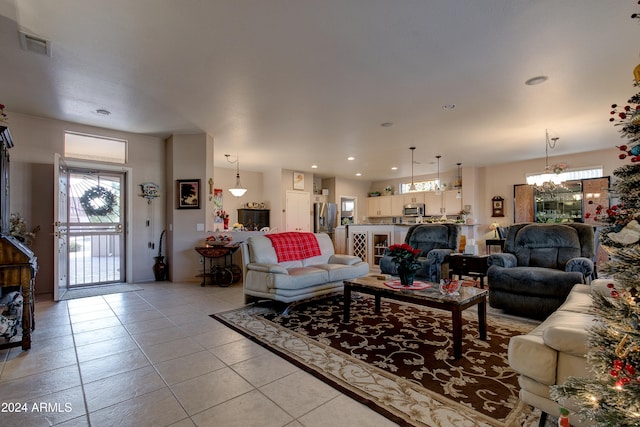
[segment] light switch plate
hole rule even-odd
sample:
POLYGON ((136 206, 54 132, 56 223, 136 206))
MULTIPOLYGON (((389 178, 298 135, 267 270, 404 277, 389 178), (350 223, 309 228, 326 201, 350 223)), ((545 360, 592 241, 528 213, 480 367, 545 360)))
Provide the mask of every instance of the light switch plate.
POLYGON ((205 225, 201 223, 197 223, 199 224, 196 224, 196 231, 204 231, 205 229, 205 225))

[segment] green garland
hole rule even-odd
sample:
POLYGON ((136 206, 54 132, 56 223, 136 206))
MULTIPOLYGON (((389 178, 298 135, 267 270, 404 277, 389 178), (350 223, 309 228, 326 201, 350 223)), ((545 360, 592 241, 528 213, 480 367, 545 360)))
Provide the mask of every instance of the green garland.
POLYGON ((80 203, 87 215, 92 216, 104 216, 113 213, 116 201, 115 195, 107 189, 101 186, 94 186, 87 190, 80 198, 80 203), (94 201, 101 201, 103 206, 96 207, 94 201))

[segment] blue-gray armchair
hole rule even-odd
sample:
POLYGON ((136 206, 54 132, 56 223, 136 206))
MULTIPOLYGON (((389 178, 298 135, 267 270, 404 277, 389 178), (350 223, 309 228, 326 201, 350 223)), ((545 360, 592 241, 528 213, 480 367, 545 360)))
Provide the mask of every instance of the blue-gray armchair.
MULTIPOLYGON (((460 229, 459 225, 450 223, 432 223, 428 224, 417 224, 410 227, 405 238, 405 243, 414 248, 422 250, 417 260, 423 265, 416 273, 416 277, 438 283, 441 277, 441 266, 446 256, 457 251, 460 234, 460 229)), ((397 275, 397 269, 390 256, 386 255, 380 260, 380 267, 381 273, 386 274, 397 275)))
POLYGON ((488 267, 489 302, 490 306, 523 316, 538 319, 544 319, 562 304, 574 285, 578 283, 588 283, 594 272, 593 258, 595 253, 594 231, 593 226, 579 223, 553 224, 541 223, 513 224, 508 230, 503 253, 490 255, 488 259, 488 267))

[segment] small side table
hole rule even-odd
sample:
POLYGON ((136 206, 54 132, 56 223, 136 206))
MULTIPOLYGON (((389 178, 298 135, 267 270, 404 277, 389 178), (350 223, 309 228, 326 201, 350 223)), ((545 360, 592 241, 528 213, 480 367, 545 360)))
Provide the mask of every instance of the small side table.
POLYGON ((486 252, 487 254, 491 254, 491 247, 496 246, 497 246, 501 249, 498 251, 502 252, 504 249, 505 239, 487 239, 485 243, 486 245, 486 252))
POLYGON ((484 289, 484 280, 485 279, 488 267, 487 262, 488 255, 453 254, 452 254, 448 256, 449 268, 449 278, 451 279, 457 273, 459 281, 463 275, 471 277, 475 279, 479 279, 481 289, 484 289))
POLYGON ((203 272, 200 276, 203 278, 201 285, 203 288, 206 284, 206 278, 209 277, 211 285, 215 284, 225 288, 234 282, 234 275, 232 259, 232 255, 240 246, 236 244, 229 244, 223 246, 219 245, 215 246, 197 247, 194 249, 202 256, 203 272), (223 262, 222 264, 213 261, 218 258, 222 258, 223 262), (210 262, 207 270, 207 258, 210 262))

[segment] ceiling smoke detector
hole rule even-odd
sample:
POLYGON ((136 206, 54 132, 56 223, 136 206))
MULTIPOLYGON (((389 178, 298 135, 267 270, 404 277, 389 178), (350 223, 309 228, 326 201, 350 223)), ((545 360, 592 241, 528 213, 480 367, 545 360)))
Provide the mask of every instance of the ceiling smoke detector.
POLYGON ((43 38, 28 34, 21 31, 19 32, 20 44, 22 49, 27 51, 46 56, 51 57, 51 42, 43 38))

